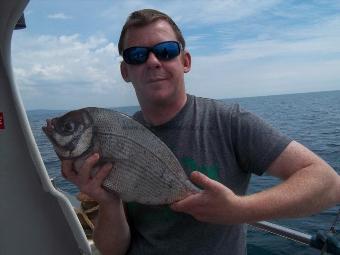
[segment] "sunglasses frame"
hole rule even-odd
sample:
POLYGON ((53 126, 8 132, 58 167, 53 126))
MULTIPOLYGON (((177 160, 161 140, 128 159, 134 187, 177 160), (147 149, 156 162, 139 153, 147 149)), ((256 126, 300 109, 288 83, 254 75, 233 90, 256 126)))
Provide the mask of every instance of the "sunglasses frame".
POLYGON ((168 61, 172 59, 173 59, 179 55, 182 49, 182 45, 177 41, 164 41, 151 46, 153 47, 135 46, 124 49, 122 56, 124 60, 127 64, 134 65, 138 65, 142 64, 146 62, 149 56, 150 52, 153 52, 157 59, 161 61, 168 61), (176 55, 172 56, 169 58, 164 58, 159 54, 155 50, 156 47, 166 43, 174 43, 176 44, 178 48, 178 52, 176 55), (131 59, 128 53, 135 49, 145 49, 146 51, 146 56, 144 60, 139 62, 134 60, 131 61, 131 59))

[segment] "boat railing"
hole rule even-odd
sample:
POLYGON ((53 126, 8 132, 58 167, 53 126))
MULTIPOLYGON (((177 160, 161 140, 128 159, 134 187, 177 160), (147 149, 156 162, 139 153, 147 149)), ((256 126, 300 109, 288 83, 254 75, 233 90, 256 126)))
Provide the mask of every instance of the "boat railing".
MULTIPOLYGON (((327 232, 323 231, 319 231, 313 235, 307 234, 293 229, 280 225, 266 221, 261 221, 249 224, 251 226, 259 230, 267 232, 280 237, 285 238, 304 245, 320 250, 322 255, 325 251, 327 254, 340 255, 340 240, 336 236, 335 229, 335 225, 340 213, 340 209, 331 229, 332 231, 327 232)), ((75 208, 79 208, 80 203, 74 196, 58 189, 62 193, 68 198, 71 203, 75 208)), ((89 240, 90 244, 92 248, 94 248, 94 244, 92 240, 89 240)), ((52 182, 55 187, 54 181, 52 178, 52 182)))
POLYGON ((269 222, 265 221, 262 221, 250 224, 249 224, 257 229, 273 234, 277 236, 281 237, 303 244, 319 250, 323 253, 320 254, 326 253, 329 254, 340 255, 340 240, 336 236, 335 229, 333 227, 334 231, 319 231, 315 234, 311 235, 295 230, 276 224, 269 222))

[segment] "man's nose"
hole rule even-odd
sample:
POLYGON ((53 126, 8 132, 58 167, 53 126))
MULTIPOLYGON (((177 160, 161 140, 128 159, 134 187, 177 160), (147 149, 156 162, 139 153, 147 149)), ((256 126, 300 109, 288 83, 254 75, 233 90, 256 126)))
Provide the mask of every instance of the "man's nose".
POLYGON ((149 54, 148 58, 146 63, 148 63, 146 64, 152 67, 159 67, 161 65, 160 61, 153 52, 150 51, 149 54))

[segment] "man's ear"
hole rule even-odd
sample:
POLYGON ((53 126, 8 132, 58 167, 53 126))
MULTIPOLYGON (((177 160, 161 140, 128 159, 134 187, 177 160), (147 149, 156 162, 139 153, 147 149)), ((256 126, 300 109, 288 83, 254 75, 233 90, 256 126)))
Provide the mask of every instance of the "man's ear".
POLYGON ((126 64, 123 60, 120 65, 120 69, 122 78, 127 82, 131 82, 130 81, 127 68, 126 64))
POLYGON ((191 56, 189 52, 185 50, 183 53, 183 61, 184 73, 188 73, 191 69, 191 56))

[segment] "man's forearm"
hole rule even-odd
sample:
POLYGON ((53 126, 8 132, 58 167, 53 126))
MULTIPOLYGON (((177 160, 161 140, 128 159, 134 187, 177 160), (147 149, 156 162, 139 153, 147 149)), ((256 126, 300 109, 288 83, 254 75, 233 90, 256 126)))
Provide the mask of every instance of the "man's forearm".
POLYGON ((100 205, 99 210, 99 214, 97 222, 95 227, 94 234, 94 240, 96 246, 103 255, 120 255, 125 254, 129 246, 130 242, 130 232, 128 224, 126 219, 122 202, 118 204, 112 204, 100 205))
POLYGON ((322 163, 311 165, 298 171, 291 176, 284 182, 279 185, 264 191, 244 197, 242 199, 242 208, 244 208, 245 216, 244 220, 247 222, 251 222, 275 218, 301 217, 318 212, 326 208, 334 205, 340 202, 340 176, 326 164, 322 163))
POLYGON ((237 195, 226 186, 209 178, 203 174, 198 172, 193 172, 190 177, 191 181, 195 184, 203 188, 203 191, 189 196, 171 205, 171 209, 177 212, 181 212, 189 214, 199 221, 220 224, 235 224, 256 222, 256 221, 280 218, 299 217, 315 213, 332 206, 340 202, 340 177, 329 165, 305 147, 296 142, 291 142, 286 148, 268 168, 267 172, 271 175, 275 176, 285 181, 274 187, 258 193, 242 196, 237 195))

